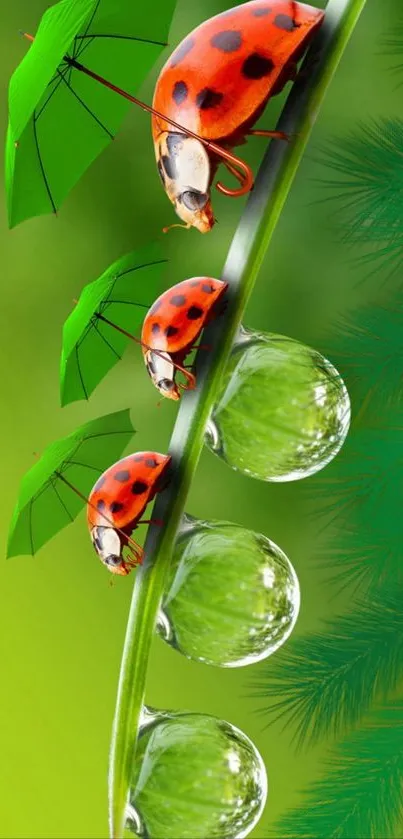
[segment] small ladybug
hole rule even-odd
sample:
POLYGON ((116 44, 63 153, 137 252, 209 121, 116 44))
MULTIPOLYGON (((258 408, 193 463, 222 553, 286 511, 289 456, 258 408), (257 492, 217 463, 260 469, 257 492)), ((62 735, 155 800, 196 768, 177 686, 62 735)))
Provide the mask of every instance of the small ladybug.
POLYGON ((140 523, 152 523, 139 520, 146 507, 165 486, 167 481, 167 471, 171 457, 148 451, 135 453, 120 460, 106 470, 93 487, 87 504, 87 520, 93 545, 100 559, 113 574, 128 575, 132 569, 142 561, 143 549, 129 537, 131 533, 140 523), (123 550, 127 546, 129 550, 129 557, 123 558, 123 550))
POLYGON ((297 65, 314 33, 323 21, 324 11, 293 0, 252 0, 207 20, 190 33, 175 50, 163 68, 157 81, 153 102, 152 130, 158 169, 164 187, 179 216, 185 223, 185 228, 196 227, 202 234, 207 232, 215 225, 210 195, 212 181, 220 161, 241 182, 240 189, 232 190, 217 182, 217 190, 232 197, 244 194, 253 187, 253 174, 245 162, 231 154, 230 149, 245 142, 246 135, 252 134, 289 139, 283 132, 253 130, 252 127, 260 117, 270 97, 280 93, 286 83, 296 78, 297 65))
POLYGON ((196 382, 194 374, 183 366, 185 358, 195 348, 195 343, 207 322, 215 317, 223 306, 222 299, 228 285, 222 281, 206 277, 199 277, 182 281, 163 293, 151 307, 144 321, 141 338, 144 358, 148 372, 154 384, 163 396, 176 400, 180 399, 180 389, 194 389, 196 382), (175 378, 177 372, 182 372, 186 379, 186 385, 176 383, 175 378))

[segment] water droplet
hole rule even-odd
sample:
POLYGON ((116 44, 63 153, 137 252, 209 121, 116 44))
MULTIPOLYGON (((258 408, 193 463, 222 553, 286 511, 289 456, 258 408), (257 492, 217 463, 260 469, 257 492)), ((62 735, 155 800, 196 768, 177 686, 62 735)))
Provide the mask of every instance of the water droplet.
POLYGON ((260 818, 267 797, 267 778, 262 758, 249 738, 233 725, 205 714, 160 712, 154 716, 154 721, 140 732, 127 809, 126 835, 135 835, 149 839, 214 839, 240 839, 247 836, 260 818))
POLYGON ((164 620, 160 622, 158 629, 161 636, 172 646, 189 658, 222 667, 235 667, 248 665, 268 657, 286 641, 294 626, 299 612, 300 598, 298 579, 289 560, 277 545, 264 536, 228 522, 206 522, 193 519, 191 525, 182 532, 177 541, 162 603, 164 620))
POLYGON ((256 478, 268 481, 289 481, 304 478, 320 470, 334 458, 345 440, 350 425, 350 401, 345 385, 337 371, 327 359, 311 348, 284 336, 242 330, 242 341, 235 343, 223 380, 221 392, 208 423, 206 443, 211 450, 221 457, 234 469, 256 478))

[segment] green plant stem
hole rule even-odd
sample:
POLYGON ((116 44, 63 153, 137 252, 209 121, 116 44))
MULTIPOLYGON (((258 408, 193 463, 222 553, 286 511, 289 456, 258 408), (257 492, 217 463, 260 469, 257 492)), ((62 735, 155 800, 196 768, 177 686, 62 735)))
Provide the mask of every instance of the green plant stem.
POLYGON ((186 393, 181 402, 169 449, 172 460, 172 478, 168 488, 158 497, 152 517, 164 520, 163 528, 150 526, 146 540, 144 565, 137 571, 123 655, 111 747, 109 784, 110 828, 112 839, 121 839, 124 830, 125 810, 144 698, 148 659, 167 571, 189 488, 202 450, 207 422, 217 395, 221 377, 227 362, 249 296, 289 191, 324 96, 366 0, 329 0, 325 20, 314 40, 280 117, 277 129, 293 136, 290 144, 277 140, 271 142, 231 245, 222 277, 229 284, 228 295, 229 304, 225 315, 206 329, 204 341, 212 347, 209 353, 199 352, 196 360, 197 390, 186 393))

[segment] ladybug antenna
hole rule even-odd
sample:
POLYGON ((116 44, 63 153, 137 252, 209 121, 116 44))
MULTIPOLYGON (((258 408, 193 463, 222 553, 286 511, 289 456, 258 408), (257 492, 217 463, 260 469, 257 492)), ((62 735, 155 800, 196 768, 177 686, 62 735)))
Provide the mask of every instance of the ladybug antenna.
POLYGON ((175 223, 170 225, 163 228, 162 231, 164 234, 169 232, 171 229, 176 228, 180 228, 188 230, 191 228, 191 224, 183 224, 175 223))
MULTIPOLYGON (((166 122, 180 132, 185 134, 199 141, 219 157, 224 159, 233 164, 237 169, 241 170, 236 176, 242 185, 238 190, 231 190, 221 183, 217 183, 217 189, 224 194, 231 197, 236 197, 241 196, 250 191, 253 185, 253 173, 249 166, 242 160, 220 146, 204 138, 158 111, 107 80, 69 55, 64 57, 69 66, 85 74, 139 107, 151 114, 166 122)), ((26 36, 30 41, 35 39, 31 36, 26 36)), ((295 0, 291 1, 295 4, 295 0)))

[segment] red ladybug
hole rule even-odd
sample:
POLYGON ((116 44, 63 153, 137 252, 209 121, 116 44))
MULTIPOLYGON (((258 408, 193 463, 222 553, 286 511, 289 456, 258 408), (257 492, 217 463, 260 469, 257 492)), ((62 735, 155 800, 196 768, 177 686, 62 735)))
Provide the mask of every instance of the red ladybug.
POLYGON ((190 33, 179 45, 161 71, 154 94, 153 107, 160 115, 152 115, 152 130, 159 173, 168 196, 187 228, 193 226, 205 234, 213 227, 214 218, 210 197, 211 183, 221 161, 241 183, 240 189, 232 190, 217 182, 219 191, 232 196, 246 194, 253 186, 253 173, 244 162, 230 153, 229 149, 244 142, 248 133, 288 139, 282 132, 253 131, 252 127, 261 115, 270 97, 279 93, 288 81, 295 79, 297 65, 314 33, 324 18, 323 11, 295 0, 253 0, 207 20, 190 33), (176 129, 170 120, 178 124, 176 129))
POLYGON ((134 566, 142 562, 143 549, 129 537, 131 533, 140 523, 151 523, 147 521, 141 522, 140 518, 149 502, 164 488, 167 480, 167 471, 171 457, 148 451, 133 454, 121 459, 103 473, 94 486, 88 499, 87 512, 87 520, 93 544, 100 559, 113 574, 128 575, 134 566), (123 558, 123 550, 127 546, 129 550, 129 557, 123 558))
POLYGON ((185 358, 195 347, 195 343, 207 322, 217 314, 222 305, 222 298, 228 286, 222 281, 206 277, 199 277, 182 281, 164 292, 151 307, 144 321, 141 338, 144 358, 148 372, 154 384, 163 396, 176 400, 180 399, 180 389, 194 389, 196 376, 183 366, 185 358), (182 372, 187 380, 186 385, 176 383, 175 378, 177 372, 182 372))

